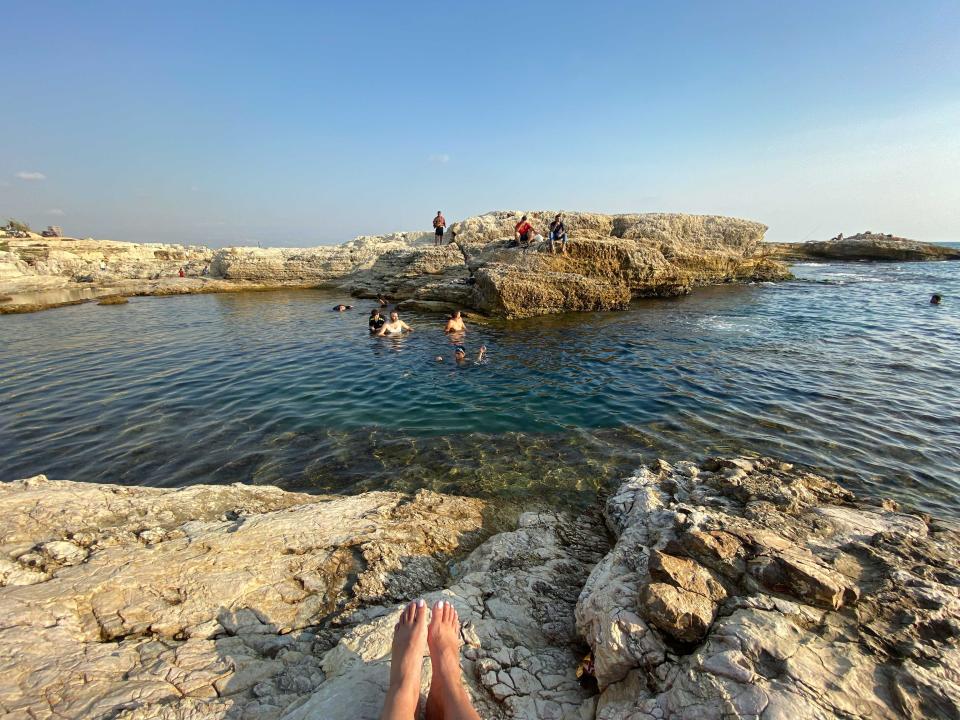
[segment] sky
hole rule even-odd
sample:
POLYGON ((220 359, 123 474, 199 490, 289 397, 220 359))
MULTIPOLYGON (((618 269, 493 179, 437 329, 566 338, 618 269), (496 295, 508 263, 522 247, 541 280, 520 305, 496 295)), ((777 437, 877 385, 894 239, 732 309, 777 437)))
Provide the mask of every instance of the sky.
POLYGON ((767 240, 802 241, 870 229, 928 241, 960 240, 960 1, 661 2, 350 2, 104 2, 0 1, 6 42, 0 72, 0 217, 27 220, 34 228, 59 223, 69 235, 140 241, 239 245, 310 246, 399 230, 427 230, 437 209, 450 221, 498 209, 709 213, 751 218, 768 224, 767 240))

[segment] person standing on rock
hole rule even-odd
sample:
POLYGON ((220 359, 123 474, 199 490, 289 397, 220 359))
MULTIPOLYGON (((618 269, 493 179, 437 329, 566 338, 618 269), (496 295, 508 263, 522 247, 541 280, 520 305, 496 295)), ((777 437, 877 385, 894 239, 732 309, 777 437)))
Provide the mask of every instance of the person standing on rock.
POLYGON ((438 209, 437 214, 433 220, 433 225, 435 232, 435 245, 437 246, 441 245, 445 229, 446 223, 445 219, 440 211, 438 209))
POLYGON ((183 268, 184 267, 180 267, 178 272, 178 276, 181 278, 184 278, 185 276, 185 272, 183 268))
POLYGON ((561 245, 562 254, 566 254, 567 233, 562 218, 562 214, 558 213, 550 225, 549 230, 550 248, 552 254, 556 252, 555 245, 558 241, 561 245))
POLYGON ((425 707, 426 717, 432 720, 481 720, 473 706, 464 686, 460 661, 461 634, 458 614, 452 603, 442 600, 434 604, 428 625, 426 604, 422 599, 405 606, 395 626, 391 653, 390 680, 380 720, 415 720, 419 703, 421 676, 424 653, 429 650, 432 672, 431 685, 425 707))

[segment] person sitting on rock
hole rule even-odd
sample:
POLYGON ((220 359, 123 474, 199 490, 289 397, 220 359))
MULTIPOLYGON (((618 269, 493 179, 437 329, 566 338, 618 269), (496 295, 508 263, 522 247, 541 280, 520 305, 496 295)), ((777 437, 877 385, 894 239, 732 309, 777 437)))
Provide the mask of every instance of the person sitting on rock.
POLYGON ((455 333, 464 332, 466 329, 460 310, 456 310, 449 318, 446 324, 444 331, 446 333, 455 333))
POLYGON ((390 313, 390 320, 382 325, 377 332, 377 336, 394 335, 400 335, 404 332, 409 332, 413 329, 400 319, 398 312, 394 311, 390 313))
POLYGON ((473 706, 464 686, 460 661, 460 625, 457 612, 452 603, 442 600, 434 603, 428 625, 426 604, 422 599, 405 606, 395 627, 391 653, 390 679, 380 720, 412 720, 416 717, 420 696, 421 673, 425 651, 429 650, 432 672, 431 684, 426 703, 426 717, 430 720, 481 720, 473 706))
POLYGON ((343 312, 352 309, 353 306, 349 305, 339 304, 333 307, 332 310, 338 312, 343 312))
POLYGON ((566 254, 567 233, 562 218, 562 214, 558 213, 550 225, 549 230, 550 247, 551 253, 555 253, 555 243, 560 242, 562 253, 566 254))
POLYGON ((376 333, 385 323, 385 319, 381 316, 379 308, 375 308, 370 311, 369 326, 370 334, 376 333))
POLYGON ((515 224, 515 243, 524 246, 529 246, 532 237, 534 233, 534 229, 532 225, 528 220, 526 215, 523 215, 519 223, 515 224))

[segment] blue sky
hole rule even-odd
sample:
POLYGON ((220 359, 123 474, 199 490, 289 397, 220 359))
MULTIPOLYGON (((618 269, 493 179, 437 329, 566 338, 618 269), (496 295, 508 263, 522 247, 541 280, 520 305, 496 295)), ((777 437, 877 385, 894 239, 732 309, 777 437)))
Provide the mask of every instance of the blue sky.
POLYGON ((870 229, 930 240, 960 239, 960 2, 510 2, 461 3, 171 2, 0 2, 7 42, 0 81, 0 213, 40 226, 57 222, 73 234, 129 240, 229 244, 304 245, 343 241, 355 235, 425 228, 438 208, 451 220, 495 209, 704 212, 750 217, 769 224, 768 240, 803 240, 870 229))

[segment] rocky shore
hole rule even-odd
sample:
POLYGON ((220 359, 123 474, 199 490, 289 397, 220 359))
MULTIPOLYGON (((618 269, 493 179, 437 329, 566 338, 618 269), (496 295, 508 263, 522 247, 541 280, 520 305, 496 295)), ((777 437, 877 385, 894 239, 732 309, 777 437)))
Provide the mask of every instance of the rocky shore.
MULTIPOLYGON (((864 503, 831 481, 774 460, 743 457, 647 466, 625 481, 594 511, 575 517, 545 510, 525 513, 506 531, 483 501, 422 491, 412 496, 377 491, 352 497, 319 497, 254 486, 200 486, 171 490, 50 481, 42 476, 0 484, 0 708, 12 718, 209 718, 376 719, 386 684, 392 628, 403 600, 419 596, 451 600, 465 622, 463 659, 468 687, 484 718, 639 720, 643 718, 947 718, 960 716, 960 537, 953 526, 900 510, 891 502, 864 503)), ((431 675, 428 658, 422 671, 425 688, 431 675)))
POLYGON ((771 258, 782 261, 802 261, 823 260, 846 261, 911 262, 960 259, 960 249, 933 244, 924 243, 904 238, 875 233, 865 232, 847 238, 799 243, 766 243, 771 258))
MULTIPOLYGON (((290 287, 329 287, 361 297, 385 296, 396 302, 434 303, 436 307, 456 306, 508 318, 572 311, 623 309, 634 297, 678 296, 699 285, 784 279, 790 277, 786 266, 767 257, 762 243, 766 227, 760 223, 733 218, 676 214, 623 214, 567 213, 564 218, 570 239, 567 255, 553 255, 545 240, 525 249, 512 246, 513 227, 522 214, 505 210, 470 218, 450 226, 443 245, 435 247, 432 233, 401 233, 360 237, 338 246, 290 249, 237 247, 217 250, 196 246, 156 245, 87 240, 32 238, 6 240, 0 255, 0 295, 12 298, 0 306, 0 312, 37 309, 20 296, 42 290, 85 288, 116 294, 154 295, 290 287), (181 266, 187 277, 178 278, 181 266)), ((536 228, 544 235, 553 211, 528 213, 536 228)))

